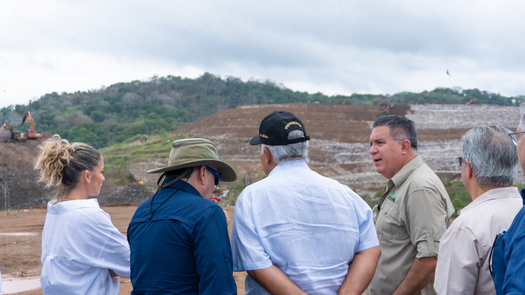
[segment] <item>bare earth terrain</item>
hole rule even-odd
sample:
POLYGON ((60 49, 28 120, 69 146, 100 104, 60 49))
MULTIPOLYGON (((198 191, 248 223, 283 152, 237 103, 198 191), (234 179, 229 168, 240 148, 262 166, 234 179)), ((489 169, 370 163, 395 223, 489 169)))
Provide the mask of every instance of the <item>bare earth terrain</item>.
MULTIPOLYGON (((46 209, 22 209, 24 210, 4 211, 0 211, 0 254, 0 263, 4 280, 10 278, 39 277, 41 268, 40 255, 41 257, 41 236, 46 214, 46 209), (15 233, 28 235, 5 235, 15 233)), ((133 205, 131 206, 113 206, 103 207, 103 210, 109 213, 115 226, 119 229, 120 232, 126 235, 128 225, 137 207, 133 205)), ((238 287, 238 294, 244 294, 244 278, 246 274, 244 273, 234 273, 234 277, 238 287)), ((121 278, 120 294, 130 294, 132 287, 129 279, 125 278, 121 278)), ((42 291, 39 289, 15 294, 34 295, 41 295, 42 291)), ((231 234, 231 227, 233 220, 233 207, 223 208, 228 212, 229 216, 232 221, 229 226, 229 231, 231 234)))
MULTIPOLYGON (((519 107, 509 107, 489 105, 396 105, 387 111, 378 106, 355 105, 299 104, 274 104, 272 105, 254 105, 240 106, 234 109, 223 109, 208 117, 204 117, 191 124, 182 127, 175 132, 186 134, 190 137, 205 137, 217 143, 220 156, 238 167, 239 172, 247 176, 247 185, 261 178, 258 149, 248 144, 250 138, 258 133, 259 124, 264 117, 273 111, 288 111, 298 116, 305 125, 307 134, 311 137, 310 146, 310 167, 317 172, 349 186, 360 195, 367 194, 372 196, 377 192, 383 190, 386 180, 376 172, 369 153, 369 138, 373 123, 380 115, 388 114, 403 115, 415 122, 418 136, 418 151, 427 165, 435 171, 441 179, 453 179, 460 178, 460 171, 456 158, 461 155, 462 148, 460 138, 466 131, 476 126, 487 125, 496 125, 515 130, 519 121, 519 107)), ((522 173, 518 173, 515 183, 525 183, 522 173)))

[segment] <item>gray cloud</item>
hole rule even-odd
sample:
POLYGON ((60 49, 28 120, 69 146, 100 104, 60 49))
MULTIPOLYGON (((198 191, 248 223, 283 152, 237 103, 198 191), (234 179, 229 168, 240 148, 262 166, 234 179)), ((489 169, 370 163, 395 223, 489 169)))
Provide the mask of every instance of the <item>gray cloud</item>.
POLYGON ((388 93, 429 90, 438 87, 478 88, 508 95, 525 94, 525 38, 525 19, 520 15, 525 8, 525 2, 511 1, 496 3, 492 1, 292 1, 101 1, 75 2, 59 0, 55 1, 24 1, 0 5, 0 80, 13 96, 0 95, 0 107, 12 104, 12 96, 23 103, 52 89, 66 91, 85 90, 121 81, 146 78, 156 74, 194 76, 206 71, 223 76, 235 76, 247 79, 271 80, 296 90, 331 94, 372 93, 388 93), (29 82, 32 90, 22 87, 29 82), (448 68, 453 76, 445 75, 448 68))

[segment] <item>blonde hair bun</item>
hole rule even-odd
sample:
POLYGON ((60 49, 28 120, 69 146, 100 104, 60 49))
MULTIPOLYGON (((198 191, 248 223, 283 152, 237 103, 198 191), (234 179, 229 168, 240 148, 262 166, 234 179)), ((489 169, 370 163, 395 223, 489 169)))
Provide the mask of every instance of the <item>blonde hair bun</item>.
POLYGON ((61 138, 57 133, 53 137, 46 141, 40 146, 41 150, 34 167, 35 169, 40 170, 40 177, 39 182, 44 182, 46 187, 55 186, 59 186, 56 195, 57 200, 65 196, 78 185, 82 173, 86 170, 92 172, 99 163, 102 156, 96 149, 89 145, 79 142, 71 143, 67 140, 61 138))
POLYGON ((62 172, 65 166, 68 165, 73 155, 71 155, 74 151, 74 147, 66 139, 62 139, 57 133, 53 137, 43 143, 40 147, 41 151, 36 162, 35 169, 41 170, 39 182, 44 182, 47 187, 60 184, 63 177, 62 172))

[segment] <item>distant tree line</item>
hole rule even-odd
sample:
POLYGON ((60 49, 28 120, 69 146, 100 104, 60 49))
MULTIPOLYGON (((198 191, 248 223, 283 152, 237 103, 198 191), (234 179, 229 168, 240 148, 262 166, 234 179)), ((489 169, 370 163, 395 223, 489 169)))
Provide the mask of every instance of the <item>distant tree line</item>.
POLYGON ((347 96, 340 95, 328 96, 321 93, 310 94, 305 92, 294 91, 271 81, 245 81, 232 77, 223 78, 206 73, 195 79, 190 79, 172 76, 162 77, 153 77, 147 81, 134 81, 127 83, 119 83, 96 90, 61 94, 55 93, 47 94, 27 105, 14 105, 0 109, 0 121, 5 122, 19 130, 28 129, 28 123, 23 127, 18 126, 25 111, 29 109, 35 122, 36 131, 57 133, 71 141, 79 141, 88 143, 98 148, 122 142, 137 134, 155 134, 175 130, 186 123, 194 122, 203 116, 209 116, 221 109, 234 108, 240 105, 257 104, 300 103, 357 104, 377 105, 383 103, 406 104, 429 104, 433 103, 452 104, 461 104, 468 103, 516 106, 524 100, 525 96, 509 97, 476 89, 469 90, 442 88, 419 93, 403 92, 392 95, 354 94, 347 96))

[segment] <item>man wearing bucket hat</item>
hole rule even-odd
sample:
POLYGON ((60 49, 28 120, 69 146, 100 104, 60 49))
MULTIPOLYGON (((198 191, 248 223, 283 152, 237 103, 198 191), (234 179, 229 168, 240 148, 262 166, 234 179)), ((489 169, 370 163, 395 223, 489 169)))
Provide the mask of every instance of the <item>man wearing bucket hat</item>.
POLYGON ((128 237, 131 253, 131 280, 133 287, 133 294, 158 294, 162 293, 193 294, 236 294, 236 285, 232 276, 232 257, 225 215, 220 206, 210 200, 215 185, 222 181, 231 182, 236 180, 236 172, 227 164, 219 160, 217 150, 212 142, 206 139, 194 138, 178 140, 173 142, 167 167, 150 170, 147 173, 162 173, 157 183, 159 187, 155 195, 139 206, 130 223, 128 230, 128 237))
POLYGON ((249 144, 262 146, 260 158, 263 170, 268 177, 247 187, 237 199, 232 235, 233 271, 248 271, 244 285, 247 294, 361 294, 372 279, 380 253, 371 209, 362 199, 349 188, 331 179, 322 176, 308 168, 308 139, 303 122, 292 113, 284 112, 273 112, 264 118, 260 125, 259 134, 252 138, 249 144))

